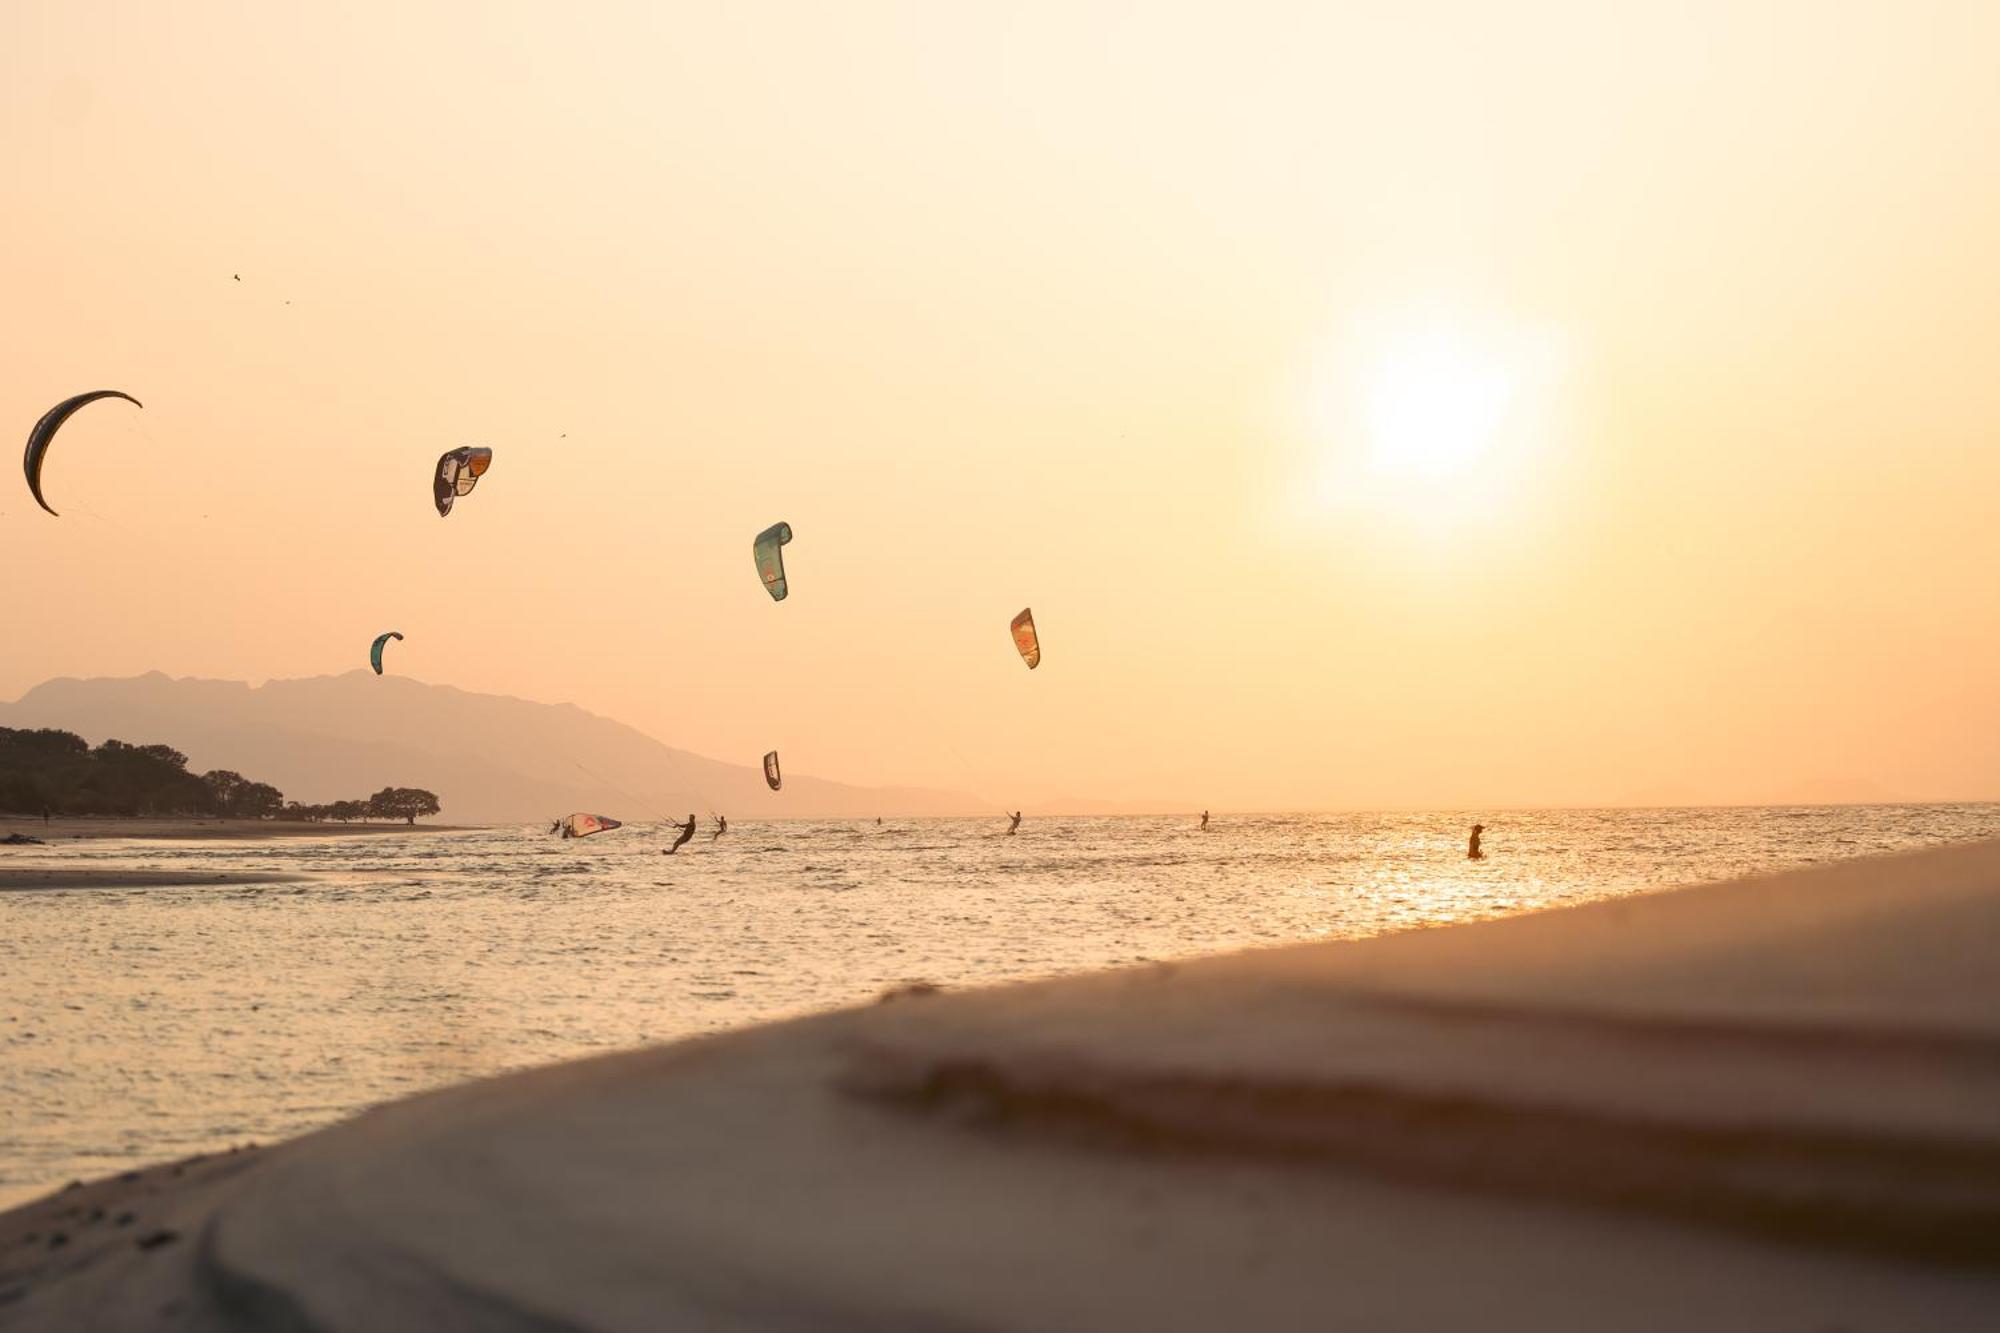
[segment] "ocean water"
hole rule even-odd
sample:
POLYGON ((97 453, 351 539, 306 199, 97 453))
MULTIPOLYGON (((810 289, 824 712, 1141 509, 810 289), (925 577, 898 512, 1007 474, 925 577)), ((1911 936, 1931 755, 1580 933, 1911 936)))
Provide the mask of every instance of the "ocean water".
POLYGON ((1465 860, 1466 814, 1429 812, 1217 818, 1205 833, 1188 817, 1031 820, 1012 838, 999 820, 741 823, 665 858, 666 831, 643 825, 569 842, 529 828, 222 844, 108 841, 6 851, 4 864, 108 865, 311 875, 309 882, 0 894, 0 1203, 165 1158, 305 1132, 386 1100, 466 1078, 860 1002, 907 981, 971 986, 1253 946, 1341 938, 1496 916, 1762 870, 2000 834, 2000 805, 1746 809, 1526 811, 1485 815, 1487 861, 1465 860))

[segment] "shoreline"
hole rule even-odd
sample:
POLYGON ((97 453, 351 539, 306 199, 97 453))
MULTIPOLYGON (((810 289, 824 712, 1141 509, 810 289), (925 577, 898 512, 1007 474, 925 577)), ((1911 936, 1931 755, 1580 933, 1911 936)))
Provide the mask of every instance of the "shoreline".
POLYGON ((323 838, 330 837, 404 835, 474 831, 478 826, 390 822, 339 824, 213 818, 84 816, 54 816, 46 825, 38 816, 0 815, 0 840, 14 833, 36 838, 51 846, 78 840, 129 839, 199 841, 210 840, 255 840, 292 837, 323 838))
POLYGON ((1290 946, 992 989, 894 992, 875 1005, 477 1081, 392 1103, 288 1143, 157 1167, 56 1193, 0 1219, 0 1324, 25 1329, 124 1327, 174 1302, 186 1327, 402 1325, 458 1319, 603 1327, 1463 1327, 1986 1327, 2000 1300, 2000 979, 2000 842, 1865 859, 1376 939, 1290 946))
POLYGON ((107 866, 54 867, 48 866, 16 866, 0 864, 0 894, 22 892, 114 890, 163 887, 207 887, 306 882, 314 877, 297 873, 270 871, 237 872, 160 870, 107 866))

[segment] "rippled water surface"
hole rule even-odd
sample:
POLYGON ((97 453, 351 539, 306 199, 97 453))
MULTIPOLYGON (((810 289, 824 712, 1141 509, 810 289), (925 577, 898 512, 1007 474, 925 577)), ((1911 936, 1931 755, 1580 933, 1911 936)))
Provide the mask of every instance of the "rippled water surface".
POLYGON ((1529 812, 1484 816, 1489 860, 1464 859, 1465 815, 1429 813, 1219 818, 1205 834, 1186 818, 1032 820, 1010 839, 993 820, 742 824, 664 858, 661 830, 640 826, 568 843, 529 829, 234 843, 99 842, 6 851, 4 864, 109 865, 312 875, 307 883, 0 894, 0 1202, 173 1155, 297 1134, 391 1097, 482 1074, 863 1001, 898 982, 989 983, 1246 946, 1368 934, 1503 914, 1758 870, 2000 834, 2000 806, 1529 812))

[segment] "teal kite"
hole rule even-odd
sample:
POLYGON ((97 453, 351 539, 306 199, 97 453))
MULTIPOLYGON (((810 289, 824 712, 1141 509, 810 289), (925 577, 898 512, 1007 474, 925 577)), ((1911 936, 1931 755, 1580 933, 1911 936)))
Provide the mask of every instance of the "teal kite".
POLYGON ((386 642, 391 639, 402 641, 404 637, 400 632, 388 631, 374 638, 370 651, 370 661, 374 671, 379 676, 383 674, 383 653, 386 642))

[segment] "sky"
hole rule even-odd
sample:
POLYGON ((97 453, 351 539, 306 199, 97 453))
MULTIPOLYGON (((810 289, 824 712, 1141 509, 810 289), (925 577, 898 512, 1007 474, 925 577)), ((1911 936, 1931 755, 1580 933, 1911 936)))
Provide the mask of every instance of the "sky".
POLYGON ((1010 805, 1070 797, 1225 809, 2000 798, 2000 373, 2000 7, 1989 3, 700 5, 9 3, 0 9, 0 414, 18 434, 68 394, 117 387, 146 404, 96 403, 64 427, 43 474, 55 519, 0 483, 0 698, 52 677, 166 673, 256 681, 353 670, 387 628, 394 671, 466 688, 583 705, 692 751, 848 781, 966 788, 1010 805), (493 470, 442 522, 427 487, 438 454, 465 443, 494 449, 493 470), (750 538, 784 519, 791 597, 774 605, 753 572, 750 538), (1026 605, 1042 629, 1043 665, 1024 670, 1007 624, 1026 605))

